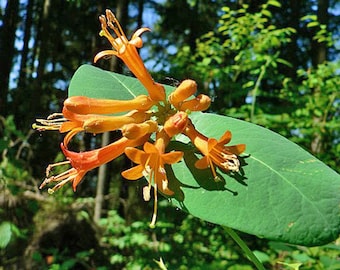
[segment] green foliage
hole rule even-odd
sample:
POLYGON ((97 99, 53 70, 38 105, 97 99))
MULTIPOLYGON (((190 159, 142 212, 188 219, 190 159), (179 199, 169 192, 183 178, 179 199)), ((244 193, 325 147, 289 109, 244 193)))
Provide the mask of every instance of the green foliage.
POLYGON ((8 244, 11 238, 12 234, 11 228, 11 224, 8 222, 2 222, 0 225, 0 249, 5 248, 8 244))
POLYGON ((220 20, 218 29, 214 32, 209 32, 201 37, 197 42, 197 47, 194 53, 186 46, 179 51, 174 61, 174 66, 181 70, 190 69, 193 78, 197 78, 205 88, 203 91, 217 97, 211 108, 215 111, 225 110, 226 106, 236 108, 243 105, 245 114, 227 111, 236 116, 246 118, 256 122, 254 109, 256 97, 260 95, 272 96, 276 93, 262 91, 260 83, 263 79, 271 78, 271 84, 277 83, 282 77, 278 75, 277 68, 279 64, 289 64, 280 57, 279 49, 290 41, 290 35, 296 31, 289 27, 281 29, 270 23, 270 14, 267 4, 262 6, 261 10, 254 14, 248 12, 248 6, 246 5, 242 8, 237 10, 233 10, 228 7, 222 8, 223 14, 220 20), (247 96, 253 101, 251 105, 239 104, 240 99, 245 100, 247 96))
POLYGON ((323 24, 320 24, 316 15, 305 15, 307 16, 303 16, 301 19, 302 22, 307 22, 307 27, 312 29, 316 29, 316 32, 314 36, 313 35, 313 40, 314 40, 320 43, 325 42, 329 48, 330 47, 334 44, 334 43, 331 32, 330 33, 327 29, 327 26, 323 24))
MULTIPOLYGON (((339 170, 338 164, 339 140, 339 128, 337 119, 339 114, 339 84, 338 77, 339 61, 323 63, 313 68, 300 68, 294 77, 287 76, 283 71, 291 67, 290 63, 280 57, 291 41, 291 36, 295 34, 296 30, 290 27, 280 28, 273 24, 271 6, 279 7, 275 1, 267 1, 258 12, 250 13, 247 4, 236 10, 226 7, 222 8, 223 12, 217 30, 209 32, 198 39, 195 51, 186 46, 180 49, 174 60, 174 70, 190 70, 190 76, 198 81, 202 91, 215 97, 211 107, 212 111, 247 120, 269 128, 298 143, 320 158, 335 170, 339 170)), ((318 24, 316 16, 312 15, 302 17, 302 21, 309 21, 307 27, 318 27, 322 29, 313 36, 320 43, 326 41, 330 47, 331 43, 331 33, 326 31, 325 27, 318 24)))
POLYGON ((250 263, 243 257, 242 252, 233 242, 224 231, 221 227, 209 224, 190 215, 185 217, 182 213, 175 209, 169 207, 167 201, 162 201, 160 204, 162 220, 159 221, 156 228, 152 230, 147 226, 147 221, 137 221, 128 226, 122 218, 114 211, 109 211, 107 217, 101 219, 100 224, 103 230, 101 240, 108 256, 110 256, 110 269, 160 269, 155 262, 161 257, 168 269, 219 269, 223 268, 227 269, 233 265, 239 269, 250 269, 250 263), (167 219, 167 221, 161 221, 167 219))
POLYGON ((338 72, 340 65, 340 61, 335 62, 327 62, 319 65, 315 68, 311 68, 307 70, 301 69, 297 71, 300 80, 299 84, 294 83, 293 80, 287 78, 284 82, 282 93, 285 93, 286 98, 293 104, 295 109, 291 112, 289 122, 287 126, 291 130, 292 134, 297 134, 291 139, 305 147, 314 150, 317 156, 334 169, 339 171, 339 158, 338 154, 340 149, 339 133, 340 129, 339 116, 340 110, 338 105, 340 100, 340 83, 338 79, 338 72))
MULTIPOLYGON (((219 171, 222 182, 215 182, 209 169, 204 171, 196 169, 194 164, 198 157, 186 138, 178 135, 177 142, 173 142, 171 148, 184 151, 184 162, 173 165, 169 175, 170 187, 175 193, 175 204, 193 215, 214 223, 224 225, 266 238, 297 244, 310 245, 320 245, 331 241, 337 238, 339 231, 338 206, 340 199, 337 191, 340 187, 339 175, 315 158, 297 146, 277 134, 253 124, 227 117, 201 113, 192 113, 191 117, 197 129, 210 137, 218 138, 224 133, 226 129, 230 129, 233 135, 233 144, 244 143, 248 146, 246 152, 242 159, 242 169, 240 174, 227 174, 219 171)), ((142 93, 144 87, 135 79, 126 77, 85 65, 78 69, 71 82, 69 91, 71 96, 81 93, 86 95, 104 98, 115 98, 115 92, 121 99, 127 99, 142 93), (100 86, 100 92, 94 87, 95 85, 100 86)))
MULTIPOLYGON (((150 230, 147 226, 147 221, 136 221, 129 225, 114 211, 109 211, 107 216, 101 219, 100 225, 102 230, 102 245, 110 259, 107 269, 160 269, 154 261, 162 258, 167 269, 250 269, 254 269, 250 262, 245 258, 242 251, 228 235, 223 228, 193 217, 170 207, 166 200, 160 202, 160 217, 156 229, 150 230)), ((339 262, 338 255, 339 243, 310 248, 299 246, 294 246, 276 242, 268 242, 241 234, 247 243, 264 265, 266 269, 277 269, 281 263, 287 266, 281 269, 302 269, 306 270, 337 269, 339 262)))

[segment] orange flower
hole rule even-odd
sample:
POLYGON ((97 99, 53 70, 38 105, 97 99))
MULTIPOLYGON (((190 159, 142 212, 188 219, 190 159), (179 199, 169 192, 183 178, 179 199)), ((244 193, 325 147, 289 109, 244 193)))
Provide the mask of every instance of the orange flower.
POLYGON ((124 137, 106 146, 99 149, 92 150, 79 153, 68 150, 64 144, 61 144, 61 148, 63 152, 67 159, 67 161, 49 165, 46 171, 46 178, 40 186, 42 188, 51 182, 58 182, 52 189, 49 189, 50 194, 51 193, 60 188, 67 183, 71 181, 73 188, 74 192, 77 186, 81 181, 87 172, 104 164, 111 161, 123 153, 126 147, 132 147, 140 145, 144 143, 148 139, 149 135, 146 136, 142 137, 135 140, 130 140, 124 137), (52 168, 63 164, 71 164, 72 168, 56 176, 48 176, 52 168))
POLYGON ((99 18, 101 25, 102 29, 99 35, 106 37, 111 44, 114 50, 107 50, 99 52, 94 58, 94 62, 96 62, 101 58, 114 55, 122 59, 135 76, 137 77, 147 90, 152 100, 157 101, 161 101, 165 100, 165 90, 163 86, 155 82, 145 67, 143 62, 136 48, 141 48, 143 44, 142 40, 139 36, 146 31, 151 31, 147 28, 142 28, 137 30, 133 35, 130 41, 129 41, 124 33, 120 24, 113 13, 109 10, 106 10, 106 18, 103 14, 99 18), (118 38, 114 38, 109 32, 108 27, 113 30, 117 37, 118 38))
POLYGON ((152 220, 150 226, 154 228, 157 214, 157 190, 168 196, 173 195, 173 191, 170 190, 168 186, 168 180, 166 175, 165 164, 173 164, 179 162, 183 156, 183 152, 177 151, 165 153, 165 148, 169 140, 169 138, 164 131, 158 132, 156 141, 154 145, 148 142, 144 143, 144 151, 130 147, 125 148, 125 153, 132 161, 138 165, 132 168, 122 172, 122 176, 130 180, 136 180, 144 176, 148 179, 148 186, 144 190, 144 198, 147 202, 150 198, 150 193, 151 185, 154 184, 154 211, 152 220))
POLYGON ((207 137, 197 131, 191 121, 189 120, 187 127, 184 131, 184 134, 187 135, 195 146, 205 156, 197 161, 194 165, 199 169, 204 169, 210 167, 215 180, 219 180, 215 170, 214 164, 216 165, 226 172, 230 171, 235 172, 239 172, 240 163, 237 156, 245 151, 245 144, 240 144, 232 146, 224 146, 230 142, 232 136, 230 131, 226 131, 222 137, 217 141, 216 139, 207 137))

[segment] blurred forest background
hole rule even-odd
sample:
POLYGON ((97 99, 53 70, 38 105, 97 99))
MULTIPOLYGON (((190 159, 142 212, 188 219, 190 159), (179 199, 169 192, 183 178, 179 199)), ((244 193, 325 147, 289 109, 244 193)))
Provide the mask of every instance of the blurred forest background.
MULTIPOLYGON (((157 81, 173 85, 186 78, 197 80, 200 91, 211 96, 213 101, 210 111, 250 121, 273 130, 293 141, 339 172, 340 156, 340 59, 339 55, 340 41, 340 3, 336 0, 267 1, 261 0, 172 0, 62 1, 42 0, 0 1, 0 196, 0 269, 159 269, 155 261, 162 257, 169 269, 253 269, 252 265, 243 255, 240 249, 221 227, 197 219, 172 207, 167 200, 161 200, 156 229, 151 230, 148 226, 153 204, 143 202, 141 184, 121 180, 120 171, 132 165, 123 157, 88 174, 75 194, 67 185, 52 196, 38 189, 48 164, 64 160, 58 148, 62 137, 57 133, 32 131, 31 126, 36 118, 44 118, 50 114, 61 110, 71 76, 81 64, 90 63, 97 52, 108 48, 108 42, 98 35, 100 28, 98 17, 107 8, 114 10, 129 37, 138 27, 146 26, 153 30, 142 37, 146 44, 140 53, 157 81)), ((323 247, 306 248, 276 243, 241 233, 243 238, 268 269, 292 269, 282 263, 302 262, 302 269, 340 269, 340 240, 323 247)), ((85 134, 77 140, 80 149, 107 143, 105 137, 85 134)), ((101 68, 131 75, 121 62, 114 60, 99 62, 101 68)), ((111 140, 120 134, 110 134, 111 140)))

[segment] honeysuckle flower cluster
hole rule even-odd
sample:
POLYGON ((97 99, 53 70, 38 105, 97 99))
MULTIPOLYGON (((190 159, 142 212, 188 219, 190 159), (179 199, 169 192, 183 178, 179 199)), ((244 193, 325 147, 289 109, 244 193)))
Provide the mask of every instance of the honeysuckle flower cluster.
POLYGON ((140 35, 150 29, 142 28, 136 31, 130 40, 128 40, 115 16, 110 10, 106 10, 106 14, 99 17, 101 28, 100 35, 106 37, 112 46, 112 50, 106 50, 98 53, 94 58, 94 62, 108 56, 115 56, 121 59, 143 85, 147 91, 147 95, 140 95, 131 100, 96 99, 83 96, 75 96, 67 98, 64 102, 62 113, 51 114, 47 119, 37 119, 33 127, 39 130, 56 130, 66 134, 60 146, 67 160, 50 165, 46 170, 46 177, 40 188, 51 183, 56 184, 48 191, 52 193, 68 183, 72 183, 74 192, 87 172, 105 163, 109 162, 124 153, 136 166, 122 172, 122 176, 129 180, 137 180, 144 176, 148 182, 143 191, 144 200, 150 200, 152 187, 154 192, 154 210, 150 227, 155 226, 157 211, 157 191, 167 196, 171 196, 175 193, 170 189, 165 166, 180 162, 184 155, 182 151, 166 151, 168 144, 176 135, 181 133, 187 136, 195 147, 200 151, 203 157, 196 162, 195 166, 199 169, 210 168, 215 181, 219 180, 215 166, 226 172, 238 172, 240 167, 238 156, 246 149, 244 144, 225 146, 231 141, 231 131, 226 131, 219 141, 213 138, 209 138, 197 131, 189 117, 189 113, 195 111, 205 111, 210 107, 211 99, 207 96, 202 94, 194 96, 197 90, 196 82, 188 79, 183 81, 167 98, 163 85, 155 82, 145 67, 137 49, 142 47, 143 43, 140 35), (88 132, 96 134, 116 130, 121 130, 121 138, 102 148, 83 152, 75 152, 68 149, 69 141, 80 132, 88 132), (71 168, 57 175, 50 175, 53 167, 70 163, 71 168), (155 134, 154 141, 151 140, 151 134, 155 134), (112 36, 112 31, 116 37, 112 36))

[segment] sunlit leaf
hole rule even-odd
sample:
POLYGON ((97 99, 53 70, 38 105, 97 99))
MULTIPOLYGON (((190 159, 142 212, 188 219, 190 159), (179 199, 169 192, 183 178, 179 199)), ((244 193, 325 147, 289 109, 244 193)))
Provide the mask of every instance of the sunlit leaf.
POLYGON ((11 228, 11 224, 8 222, 4 222, 0 224, 0 248, 5 248, 8 244, 10 241, 12 234, 11 228))
POLYGON ((247 147, 246 152, 243 156, 241 173, 235 175, 219 172, 224 181, 215 183, 209 170, 202 171, 195 169, 193 165, 200 156, 183 135, 178 138, 184 144, 176 143, 176 148, 180 148, 185 151, 184 162, 173 165, 173 177, 177 179, 183 193, 177 200, 173 200, 178 206, 196 216, 211 222, 224 225, 262 237, 292 243, 307 245, 317 245, 334 240, 339 235, 340 193, 340 178, 337 173, 295 144, 275 133, 259 126, 235 119, 206 113, 191 114, 191 118, 199 131, 210 137, 219 138, 226 129, 231 130, 233 137, 231 144, 245 143, 247 147))

